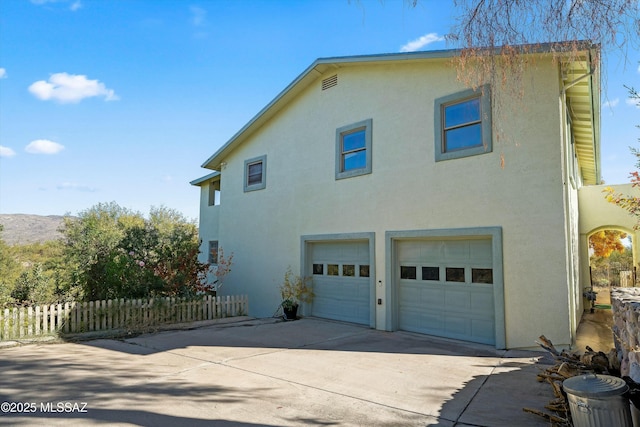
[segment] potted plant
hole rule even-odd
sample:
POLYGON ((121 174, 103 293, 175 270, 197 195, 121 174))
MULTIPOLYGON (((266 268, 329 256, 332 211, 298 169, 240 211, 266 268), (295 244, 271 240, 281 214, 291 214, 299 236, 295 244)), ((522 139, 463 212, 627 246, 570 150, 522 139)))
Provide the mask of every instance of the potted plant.
POLYGON ((281 305, 283 309, 285 320, 295 320, 297 317, 297 311, 300 303, 310 303, 314 296, 312 285, 312 279, 308 277, 295 276, 292 272, 289 266, 285 273, 283 282, 280 286, 280 291, 282 299, 281 305))

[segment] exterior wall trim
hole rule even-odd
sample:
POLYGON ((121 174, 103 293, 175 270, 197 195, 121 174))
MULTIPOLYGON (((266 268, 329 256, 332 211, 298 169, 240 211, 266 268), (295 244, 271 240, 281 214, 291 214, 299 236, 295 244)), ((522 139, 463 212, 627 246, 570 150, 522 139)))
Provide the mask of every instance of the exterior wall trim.
POLYGON ((394 279, 394 269, 397 259, 397 253, 396 246, 399 241, 417 239, 440 239, 486 237, 491 238, 494 276, 495 338, 495 345, 497 349, 506 349, 505 313, 504 292, 502 227, 497 227, 483 227, 415 230, 389 231, 385 232, 385 247, 386 281, 385 298, 387 302, 385 315, 386 321, 385 330, 394 331, 398 329, 397 296, 398 286, 394 279))
POLYGON ((376 299, 375 290, 376 277, 375 258, 375 232, 356 232, 354 233, 342 233, 330 234, 308 235, 302 235, 300 239, 300 276, 312 276, 310 268, 307 262, 307 256, 313 243, 323 242, 356 241, 368 241, 369 250, 370 270, 369 284, 370 294, 370 311, 369 325, 372 329, 376 327, 375 322, 376 307, 375 304, 376 299))

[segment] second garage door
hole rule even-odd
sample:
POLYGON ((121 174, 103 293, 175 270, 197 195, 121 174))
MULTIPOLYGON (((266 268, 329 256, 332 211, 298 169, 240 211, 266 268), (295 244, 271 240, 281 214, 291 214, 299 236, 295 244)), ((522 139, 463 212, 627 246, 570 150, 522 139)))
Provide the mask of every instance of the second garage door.
POLYGON ((312 267, 315 296, 312 305, 312 316, 369 325, 370 321, 371 291, 369 249, 369 241, 349 241, 347 242, 323 242, 313 243, 310 254, 312 267))
POLYGON ((472 239, 468 240, 452 239, 450 240, 421 240, 399 241, 397 248, 396 283, 398 283, 398 320, 400 329, 410 331, 487 344, 495 344, 495 316, 493 278, 493 259, 491 239, 472 239))

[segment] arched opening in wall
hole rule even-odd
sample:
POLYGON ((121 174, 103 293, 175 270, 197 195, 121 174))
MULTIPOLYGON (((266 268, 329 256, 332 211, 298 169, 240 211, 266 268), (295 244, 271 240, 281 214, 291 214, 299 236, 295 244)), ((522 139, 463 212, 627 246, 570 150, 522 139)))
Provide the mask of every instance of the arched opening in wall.
POLYGON ((634 262, 632 232, 619 228, 601 228, 590 234, 588 239, 589 245, 589 260, 591 289, 595 295, 585 295, 592 303, 592 308, 610 308, 610 291, 612 287, 632 287, 637 285, 637 274, 634 262))

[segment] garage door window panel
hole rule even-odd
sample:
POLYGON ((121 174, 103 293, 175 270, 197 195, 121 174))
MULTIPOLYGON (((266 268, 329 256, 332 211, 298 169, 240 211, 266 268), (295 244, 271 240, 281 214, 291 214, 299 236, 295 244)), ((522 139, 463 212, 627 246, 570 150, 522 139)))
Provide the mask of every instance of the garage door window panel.
POLYGON ((433 281, 439 281, 440 279, 440 271, 439 267, 422 267, 422 280, 433 281))
POLYGON ((342 267, 342 276, 351 277, 355 277, 355 265, 351 264, 344 264, 342 267))
POLYGON ((370 277, 370 266, 368 265, 360 265, 359 268, 359 277, 366 277, 366 278, 370 277))
POLYGON ((313 275, 324 275, 324 264, 318 263, 314 263, 313 266, 313 275))
POLYGON ((465 283, 465 270, 464 268, 452 267, 448 267, 445 269, 446 273, 445 277, 447 282, 452 282, 465 283))
POLYGON ((327 275, 332 276, 339 276, 339 265, 337 264, 327 264, 327 275))
POLYGON ((415 266, 401 266, 400 269, 400 277, 401 279, 412 280, 416 280, 417 278, 417 267, 415 266))
POLYGON ((493 284, 493 270, 488 268, 472 268, 472 283, 489 284, 493 284))

